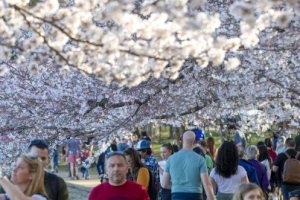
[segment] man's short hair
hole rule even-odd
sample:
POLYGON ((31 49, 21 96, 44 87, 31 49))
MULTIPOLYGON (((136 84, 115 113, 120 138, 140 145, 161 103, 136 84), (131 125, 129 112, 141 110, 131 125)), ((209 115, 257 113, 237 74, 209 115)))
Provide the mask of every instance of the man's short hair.
POLYGON ((43 150, 46 149, 49 151, 48 143, 44 140, 36 139, 34 140, 32 140, 29 144, 27 148, 27 152, 30 152, 31 148, 34 146, 38 148, 43 150))
POLYGON ((296 145, 295 140, 292 138, 287 138, 285 142, 285 145, 288 147, 295 147, 296 145))
POLYGON ((237 130, 237 127, 234 125, 229 125, 228 128, 228 130, 233 130, 231 129, 237 130))
POLYGON ((115 155, 123 157, 126 163, 126 159, 124 153, 121 151, 114 151, 112 152, 111 152, 106 155, 106 159, 108 159, 113 156, 117 156, 115 155))

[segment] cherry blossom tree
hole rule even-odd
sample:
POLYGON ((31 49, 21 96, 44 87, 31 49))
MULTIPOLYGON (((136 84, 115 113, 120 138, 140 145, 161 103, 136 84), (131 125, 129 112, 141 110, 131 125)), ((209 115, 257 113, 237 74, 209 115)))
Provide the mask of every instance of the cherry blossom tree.
MULTIPOLYGON (((300 43, 299 34, 300 2, 295 0, 225 1, 183 0, 131 0, 115 1, 111 0, 43 1, 31 3, 27 0, 1 0, 0 5, 0 86, 1 107, 0 130, 7 137, 0 145, 2 160, 6 160, 9 166, 13 157, 23 152, 30 139, 43 138, 53 141, 62 141, 67 134, 82 136, 90 133, 99 139, 115 133, 120 135, 150 123, 157 124, 163 123, 178 126, 189 121, 201 127, 203 121, 214 121, 226 114, 234 115, 251 110, 259 110, 259 120, 251 120, 251 128, 264 132, 270 124, 289 120, 293 126, 297 126, 299 118, 300 43)), ((250 127, 245 116, 239 125, 250 127)))

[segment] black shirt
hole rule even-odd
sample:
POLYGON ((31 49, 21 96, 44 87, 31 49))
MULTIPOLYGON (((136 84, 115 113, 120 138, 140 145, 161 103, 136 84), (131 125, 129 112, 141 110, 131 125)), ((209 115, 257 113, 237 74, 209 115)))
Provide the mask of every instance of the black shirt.
MULTIPOLYGON (((273 165, 279 167, 278 174, 278 178, 281 183, 282 181, 282 174, 284 166, 285 161, 289 158, 284 154, 286 153, 280 153, 276 158, 276 159, 273 165)), ((296 156, 297 152, 297 151, 293 149, 289 149, 287 150, 286 151, 286 152, 289 156, 294 157, 296 156)), ((299 162, 300 160, 300 155, 298 158, 299 162)))

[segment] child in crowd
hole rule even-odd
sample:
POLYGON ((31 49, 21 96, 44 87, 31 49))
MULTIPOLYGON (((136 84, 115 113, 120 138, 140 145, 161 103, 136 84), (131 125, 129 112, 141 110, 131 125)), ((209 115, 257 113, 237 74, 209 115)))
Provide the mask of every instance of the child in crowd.
POLYGON ((82 149, 80 154, 81 162, 81 166, 82 178, 83 180, 88 179, 90 179, 89 174, 89 168, 85 165, 87 165, 86 160, 89 156, 89 147, 88 149, 85 145, 81 147, 83 148, 82 149))

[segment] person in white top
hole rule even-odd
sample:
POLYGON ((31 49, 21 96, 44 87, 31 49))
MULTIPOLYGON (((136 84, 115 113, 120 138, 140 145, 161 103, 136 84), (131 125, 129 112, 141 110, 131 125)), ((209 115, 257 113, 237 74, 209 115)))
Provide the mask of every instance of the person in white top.
POLYGON ((216 167, 211 170, 210 176, 210 180, 212 184, 214 191, 218 188, 217 200, 232 200, 233 196, 235 190, 238 185, 244 182, 248 182, 247 173, 243 167, 238 165, 239 161, 238 152, 237 147, 234 142, 230 141, 226 141, 220 146, 216 160, 216 167))
POLYGON ((42 163, 37 156, 28 154, 22 154, 18 159, 15 167, 13 168, 10 181, 0 170, 0 183, 2 187, 6 192, 5 194, 0 194, 0 200, 12 200, 16 199, 21 200, 48 200, 47 194, 46 194, 44 186, 44 172, 42 163))
POLYGON ((273 199, 277 199, 277 194, 275 186, 275 181, 273 177, 272 180, 271 181, 272 163, 273 165, 272 158, 270 156, 268 149, 265 145, 260 145, 259 147, 258 145, 259 154, 258 161, 260 161, 265 167, 266 165, 268 180, 270 184, 269 184, 268 188, 272 193, 273 199))
POLYGON ((165 189, 161 187, 162 184, 163 174, 165 167, 167 159, 171 156, 174 152, 172 145, 169 143, 165 143, 167 144, 163 144, 160 149, 161 156, 163 159, 162 161, 158 162, 159 167, 160 179, 160 190, 159 194, 161 198, 162 199, 167 200, 171 200, 171 190, 169 189, 165 189))

